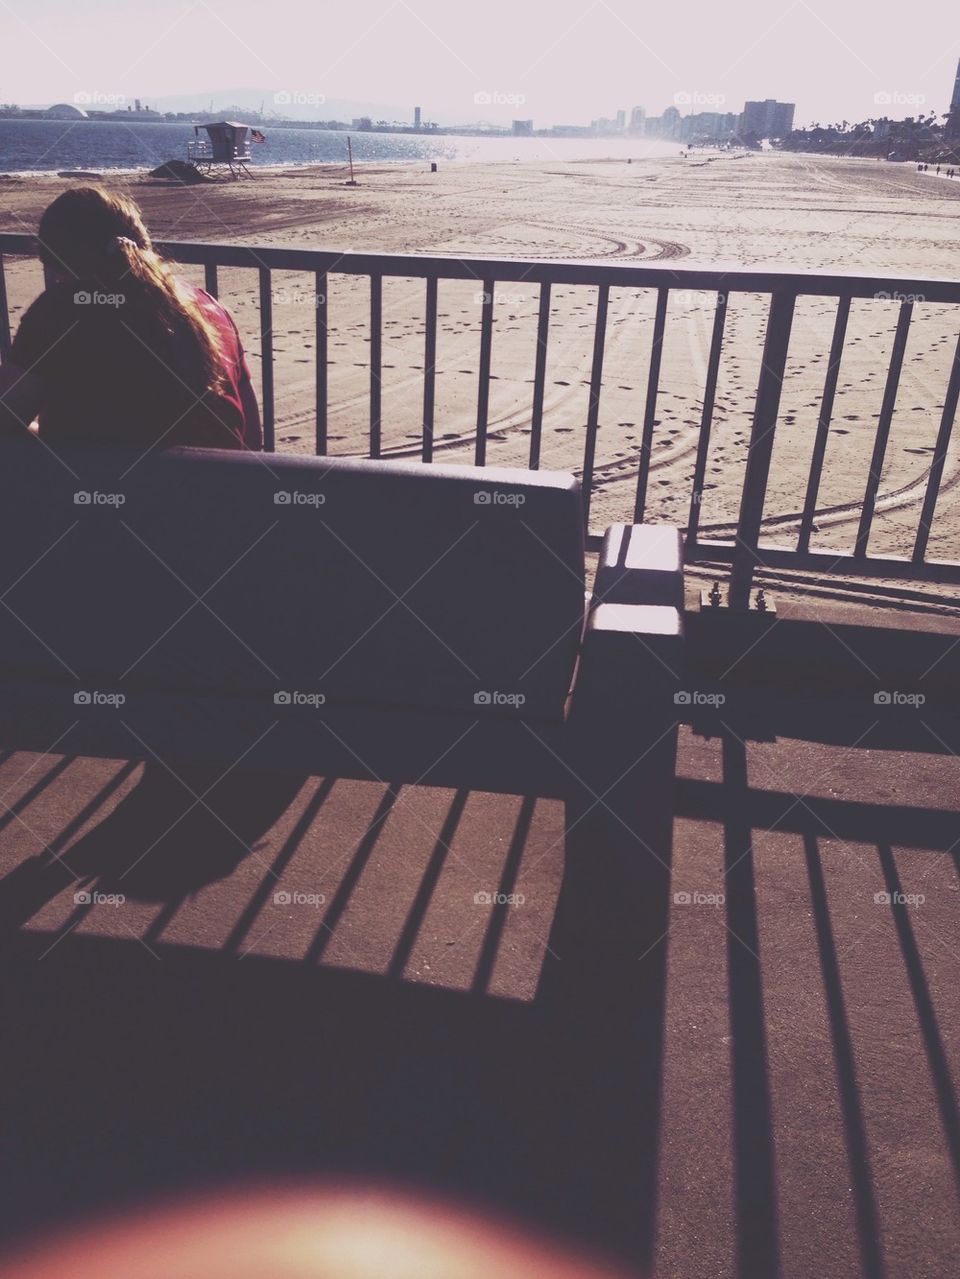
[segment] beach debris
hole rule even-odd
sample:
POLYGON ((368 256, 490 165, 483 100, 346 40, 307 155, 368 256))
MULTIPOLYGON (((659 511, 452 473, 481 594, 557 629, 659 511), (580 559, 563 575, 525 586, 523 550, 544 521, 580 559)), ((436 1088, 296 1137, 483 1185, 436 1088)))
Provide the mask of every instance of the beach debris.
POLYGON ((211 181, 209 177, 199 171, 193 164, 177 159, 172 159, 163 163, 150 171, 147 176, 177 181, 183 184, 188 185, 211 181))

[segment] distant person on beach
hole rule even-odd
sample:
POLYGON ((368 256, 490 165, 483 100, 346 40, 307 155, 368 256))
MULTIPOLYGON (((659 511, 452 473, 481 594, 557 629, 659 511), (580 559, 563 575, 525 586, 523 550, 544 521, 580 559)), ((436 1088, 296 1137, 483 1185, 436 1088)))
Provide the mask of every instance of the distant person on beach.
POLYGON ((68 189, 48 206, 40 220, 38 242, 41 259, 54 280, 24 313, 7 359, 0 370, 0 427, 27 428, 37 418, 40 438, 48 442, 95 442, 145 447, 183 445, 237 449, 262 449, 262 431, 259 410, 239 335, 230 314, 206 292, 179 279, 154 250, 137 204, 130 199, 93 186, 68 189))

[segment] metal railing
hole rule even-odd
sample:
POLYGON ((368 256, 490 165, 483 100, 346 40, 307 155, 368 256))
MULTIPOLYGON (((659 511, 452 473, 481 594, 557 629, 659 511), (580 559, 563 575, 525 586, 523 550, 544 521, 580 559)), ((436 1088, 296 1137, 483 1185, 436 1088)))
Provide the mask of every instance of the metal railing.
MULTIPOLYGON (((434 457, 439 281, 470 281, 482 287, 474 462, 486 464, 495 294, 498 284, 515 283, 539 288, 528 465, 540 467, 552 287, 579 286, 595 290, 597 301, 581 476, 589 544, 596 546, 600 538, 589 527, 604 367, 610 289, 654 290, 656 300, 633 509, 635 523, 646 517, 667 309, 672 290, 716 294, 686 529, 686 561, 730 564, 732 604, 747 603, 756 566, 922 581, 960 582, 960 562, 926 556, 960 395, 960 336, 954 350, 938 432, 910 556, 871 555, 868 549, 915 301, 960 306, 960 281, 793 272, 710 270, 647 265, 376 254, 184 242, 160 242, 157 249, 170 260, 204 267, 206 290, 217 296, 220 268, 245 268, 258 271, 264 447, 275 449, 272 272, 303 272, 312 275, 316 301, 315 338, 316 453, 328 452, 328 277, 333 274, 369 278, 369 457, 382 457, 383 279, 424 280, 425 298, 421 457, 428 464, 434 457), (853 553, 819 552, 810 546, 852 301, 881 298, 901 300, 853 553), (837 299, 837 309, 796 545, 768 545, 761 540, 766 496, 797 299, 803 296, 837 299), (763 349, 735 536, 713 539, 701 535, 700 518, 730 296, 750 294, 769 297, 763 349)), ((0 358, 9 350, 10 333, 3 265, 4 255, 35 255, 34 241, 29 235, 0 233, 0 358)))
POLYGON ((218 161, 227 162, 240 159, 252 159, 249 143, 240 143, 224 144, 218 147, 206 139, 187 142, 187 157, 190 162, 214 162, 218 161))

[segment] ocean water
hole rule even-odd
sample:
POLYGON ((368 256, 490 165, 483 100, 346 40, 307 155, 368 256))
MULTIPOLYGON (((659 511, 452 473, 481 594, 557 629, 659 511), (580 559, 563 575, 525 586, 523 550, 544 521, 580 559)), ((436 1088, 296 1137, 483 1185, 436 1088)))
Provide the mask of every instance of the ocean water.
MULTIPOLYGON (((186 159, 187 142, 194 140, 193 125, 176 123, 21 120, 2 118, 0 122, 0 172, 53 172, 64 170, 150 169, 168 159, 186 159)), ((433 161, 462 162, 531 160, 540 161, 657 156, 676 154, 681 144, 651 140, 616 138, 539 138, 434 136, 351 132, 354 160, 358 163, 433 161)), ((347 132, 263 127, 268 142, 252 146, 251 166, 347 163, 347 132)))

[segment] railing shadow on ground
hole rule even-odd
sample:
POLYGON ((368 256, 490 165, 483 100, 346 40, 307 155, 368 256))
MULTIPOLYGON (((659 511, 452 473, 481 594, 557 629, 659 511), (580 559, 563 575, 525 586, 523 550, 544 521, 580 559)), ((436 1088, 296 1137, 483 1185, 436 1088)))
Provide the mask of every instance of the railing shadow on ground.
MULTIPOLYGON (((593 946, 582 925, 585 906, 598 918, 605 910, 589 803, 569 811, 571 883, 550 938, 551 965, 532 1004, 487 994, 508 921, 506 905, 492 911, 469 988, 457 992, 405 981, 402 977, 470 793, 456 790, 435 833, 423 835, 432 848, 385 973, 374 975, 327 967, 324 952, 376 847, 401 787, 389 784, 347 864, 317 935, 298 964, 244 951, 251 922, 337 780, 320 782, 219 951, 164 944, 160 934, 186 898, 233 871, 301 789, 304 778, 234 772, 197 807, 191 798, 214 779, 193 768, 182 785, 156 762, 117 800, 137 764, 120 766, 50 843, 50 852, 17 865, 0 884, 5 1027, 12 1050, 5 1060, 6 1180, 14 1188, 0 1213, 5 1235, 145 1194, 236 1176, 304 1171, 393 1177, 459 1193, 633 1261, 649 1257, 652 1244, 662 971, 622 965, 623 947, 593 946), (91 909, 81 902, 55 935, 22 926, 72 883, 162 904, 142 942, 93 937, 78 927, 91 909), (593 903, 578 900, 577 882, 590 884, 593 903), (109 814, 92 828, 89 820, 105 804, 109 814)), ((506 901, 515 886, 537 797, 525 797, 503 856, 497 893, 506 901)), ((639 838, 669 848, 669 806, 660 802, 631 820, 639 838)), ((629 927, 660 936, 667 879, 658 899, 648 899, 629 927)), ((18 802, 20 810, 61 778, 69 760, 54 763, 18 802)), ((656 759, 661 797, 673 767, 670 734, 656 759)))
MULTIPOLYGON (((776 742, 781 737, 869 751, 955 755, 948 738, 960 747, 960 722, 948 715, 936 739, 918 723, 916 714, 896 716, 886 723, 841 703, 818 705, 755 691, 735 711, 702 717, 699 730, 719 740, 722 753, 722 780, 678 779, 675 794, 675 816, 722 825, 726 905, 728 1008, 731 1037, 731 1086, 734 1156, 737 1274, 743 1279, 782 1274, 776 1160, 755 869, 754 834, 765 830, 801 837, 851 1194, 856 1256, 842 1272, 880 1279, 887 1273, 882 1247, 881 1216, 873 1171, 856 1056, 834 927, 820 848, 825 841, 875 845, 917 1019, 917 1053, 928 1065, 944 1145, 960 1192, 960 1111, 938 1020, 891 848, 946 855, 959 866, 960 815, 954 810, 809 795, 787 775, 782 791, 750 787, 747 750, 749 741, 776 742)), ((893 973, 878 977, 893 986, 893 973)))
MULTIPOLYGON (((676 742, 672 733, 607 795, 582 793, 567 804, 564 878, 536 997, 528 1003, 484 996, 504 923, 493 916, 469 992, 405 982, 402 975, 470 792, 456 790, 436 833, 422 877, 385 976, 324 966, 322 932, 300 964, 243 953, 242 944, 258 906, 251 898, 221 952, 186 946, 153 946, 81 935, 68 924, 51 952, 51 935, 18 929, 67 878, 56 859, 30 882, 18 867, 0 885, 3 927, 5 1183, 9 1188, 0 1216, 6 1234, 144 1194, 250 1174, 321 1172, 393 1177, 461 1193, 610 1251, 638 1266, 651 1265, 655 1246, 670 912, 671 828, 678 817, 720 829, 727 886, 727 960, 737 1272, 742 1279, 779 1274, 781 1239, 752 833, 777 828, 802 838, 853 1203, 859 1273, 875 1279, 885 1274, 866 1122, 819 844, 831 837, 876 844, 891 893, 899 886, 890 844, 950 854, 959 834, 955 811, 806 795, 785 814, 790 785, 780 794, 749 785, 744 741, 788 735, 863 748, 930 752, 931 742, 906 716, 863 741, 860 721, 836 706, 818 711, 763 696, 754 712, 732 713, 721 726, 723 778, 673 777, 676 742)), ((303 780, 277 777, 269 794, 237 780, 219 796, 233 836, 208 814, 192 814, 197 837, 169 843, 170 861, 139 880, 138 890, 175 910, 182 898, 236 866, 236 837, 254 844, 303 780)), ((159 807, 169 823, 172 779, 152 773, 70 849, 69 861, 107 892, 138 829, 155 837, 159 807)), ((906 909, 893 906, 897 934, 955 1176, 960 1184, 960 1126, 940 1029, 906 909)), ((338 919, 370 857, 397 791, 388 787, 341 880, 338 919)), ((320 784, 272 863, 281 870, 336 782, 320 784)), ((504 859, 501 889, 513 885, 530 815, 527 801, 504 859)), ((72 833, 130 774, 122 769, 68 826, 72 833)), ((13 808, 60 775, 56 762, 13 808)))

